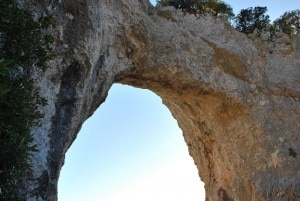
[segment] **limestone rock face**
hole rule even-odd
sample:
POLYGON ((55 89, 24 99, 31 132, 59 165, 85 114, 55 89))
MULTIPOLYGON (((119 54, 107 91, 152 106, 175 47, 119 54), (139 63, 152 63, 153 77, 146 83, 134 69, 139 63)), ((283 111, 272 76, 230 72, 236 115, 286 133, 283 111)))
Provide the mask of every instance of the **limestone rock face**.
POLYGON ((227 201, 300 200, 300 69, 299 38, 290 39, 283 35, 271 42, 264 39, 236 32, 224 20, 208 16, 196 16, 182 13, 171 8, 154 9, 147 0, 65 0, 53 1, 27 0, 25 5, 37 16, 52 15, 55 22, 52 31, 56 39, 53 59, 49 63, 48 69, 43 72, 37 70, 32 74, 42 94, 48 101, 48 105, 40 109, 45 115, 41 127, 32 130, 39 150, 32 159, 34 170, 33 181, 28 181, 25 190, 30 201, 57 201, 57 183, 60 170, 64 162, 64 155, 74 140, 83 122, 101 105, 113 83, 122 83, 137 87, 150 89, 161 97, 176 119, 183 132, 190 154, 198 167, 200 178, 205 184, 207 201, 227 201))

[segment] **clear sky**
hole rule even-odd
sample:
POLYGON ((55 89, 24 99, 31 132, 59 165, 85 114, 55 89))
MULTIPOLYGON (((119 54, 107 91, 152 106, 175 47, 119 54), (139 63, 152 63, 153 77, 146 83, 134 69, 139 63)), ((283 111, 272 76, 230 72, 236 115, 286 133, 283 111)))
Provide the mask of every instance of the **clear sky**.
MULTIPOLYGON (((204 192, 203 185, 198 177, 196 166, 188 153, 181 131, 171 113, 162 103, 160 98, 152 92, 115 83, 109 92, 107 100, 97 110, 92 117, 87 120, 67 154, 65 164, 62 170, 59 182, 58 191, 59 201, 154 201, 197 201, 204 200, 204 192)), ((273 21, 286 11, 300 8, 300 0, 288 0, 284 1, 274 0, 227 0, 226 2, 232 6, 236 15, 240 9, 257 6, 268 6, 268 13, 273 21)), ((153 5, 156 0, 152 0, 153 5)))
POLYGON ((123 85, 115 84, 110 90, 107 99, 91 118, 87 120, 67 154, 65 164, 62 170, 59 185, 59 201, 117 201, 126 200, 130 201, 177 200, 200 201, 202 187, 193 161, 189 155, 180 129, 169 111, 162 103, 160 98, 152 92, 123 85))

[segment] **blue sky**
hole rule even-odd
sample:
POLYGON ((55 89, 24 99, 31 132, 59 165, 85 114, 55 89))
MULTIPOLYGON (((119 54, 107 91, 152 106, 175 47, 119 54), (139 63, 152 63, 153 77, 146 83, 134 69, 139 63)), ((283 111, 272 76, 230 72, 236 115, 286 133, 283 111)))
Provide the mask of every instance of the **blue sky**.
MULTIPOLYGON (((181 131, 171 113, 162 103, 160 98, 148 90, 139 89, 115 83, 109 92, 108 98, 97 110, 92 117, 85 122, 77 138, 67 153, 64 168, 63 166, 58 186, 59 194, 59 201, 119 201, 123 200, 138 201, 168 200, 177 201, 197 201, 204 200, 203 185, 198 177, 196 166, 188 153, 181 131)), ((270 16, 272 20, 280 16, 285 11, 299 8, 300 0, 288 0, 283 2, 276 0, 252 0, 246 1, 228 0, 227 3, 231 5, 236 13, 242 8, 253 7, 259 5, 268 7, 270 16)))
POLYGON ((189 155, 180 129, 169 111, 162 103, 160 98, 149 90, 139 89, 119 84, 115 84, 110 90, 107 99, 91 118, 87 120, 74 143, 67 154, 65 165, 62 170, 59 185, 59 201, 80 201, 85 200, 92 201, 101 200, 106 201, 129 200, 133 201, 138 200, 175 200, 179 198, 186 198, 190 201, 200 200, 202 187, 193 161, 189 155))

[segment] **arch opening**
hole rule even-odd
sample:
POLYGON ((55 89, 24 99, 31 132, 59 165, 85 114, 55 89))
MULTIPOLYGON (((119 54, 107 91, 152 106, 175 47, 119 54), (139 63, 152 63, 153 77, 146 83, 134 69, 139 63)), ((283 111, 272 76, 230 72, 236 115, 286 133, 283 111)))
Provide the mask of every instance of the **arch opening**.
POLYGON ((204 188, 200 180, 192 158, 188 154, 188 150, 176 121, 172 116, 169 110, 161 103, 161 99, 152 92, 119 84, 115 84, 110 90, 106 102, 102 104, 93 115, 83 126, 74 143, 66 155, 66 163, 62 169, 58 186, 58 197, 60 201, 93 200, 106 200, 110 201, 131 199, 131 201, 140 200, 204 200, 204 188))

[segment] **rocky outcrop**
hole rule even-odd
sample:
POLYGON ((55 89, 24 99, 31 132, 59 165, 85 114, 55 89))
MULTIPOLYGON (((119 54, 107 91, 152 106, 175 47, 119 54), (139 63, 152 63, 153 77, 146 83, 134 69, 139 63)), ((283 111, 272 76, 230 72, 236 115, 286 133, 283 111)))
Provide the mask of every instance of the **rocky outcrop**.
POLYGON ((237 32, 223 20, 209 16, 197 16, 184 14, 171 8, 154 9, 147 0, 104 0, 100 1, 88 0, 72 0, 46 1, 28 0, 25 5, 37 16, 52 15, 55 22, 52 31, 56 39, 53 59, 45 71, 36 70, 33 74, 37 85, 48 102, 41 110, 45 115, 41 126, 33 131, 39 150, 31 159, 34 170, 33 181, 28 181, 25 190, 28 196, 28 200, 53 201, 57 200, 57 183, 60 170, 64 162, 64 155, 74 140, 83 122, 101 105, 113 83, 121 83, 149 89, 158 94, 177 120, 182 130, 191 155, 198 167, 201 180, 205 183, 207 201, 254 200, 300 200, 300 125, 299 120, 300 114, 300 70, 299 37, 292 40, 283 35, 272 41, 245 35, 237 32))

